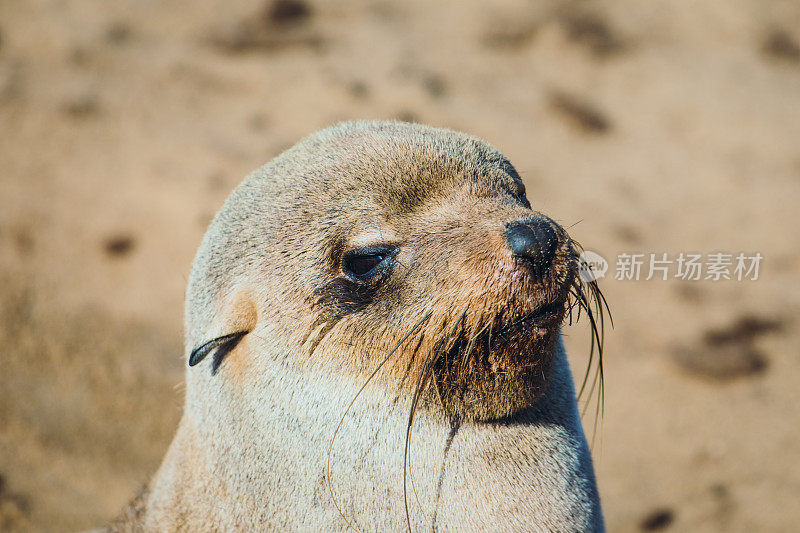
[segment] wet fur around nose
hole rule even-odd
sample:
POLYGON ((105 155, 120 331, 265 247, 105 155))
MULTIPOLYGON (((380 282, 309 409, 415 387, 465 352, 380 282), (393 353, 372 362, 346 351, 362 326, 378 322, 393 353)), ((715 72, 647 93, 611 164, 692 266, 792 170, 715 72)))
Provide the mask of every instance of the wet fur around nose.
POLYGON ((578 413, 572 381, 559 327, 579 300, 575 244, 560 227, 546 272, 535 272, 515 258, 503 233, 509 223, 543 215, 532 210, 517 171, 501 153, 477 138, 452 131, 396 122, 357 122, 338 125, 308 137, 253 173, 233 192, 211 224, 194 261, 186 295, 185 336, 187 359, 185 410, 177 435, 159 470, 132 513, 117 524, 118 529, 346 530, 351 525, 361 530, 459 530, 599 531, 604 528, 591 460, 578 413), (348 253, 372 246, 391 251, 376 278, 348 276, 341 263, 348 253), (406 471, 420 500, 407 499, 406 471))

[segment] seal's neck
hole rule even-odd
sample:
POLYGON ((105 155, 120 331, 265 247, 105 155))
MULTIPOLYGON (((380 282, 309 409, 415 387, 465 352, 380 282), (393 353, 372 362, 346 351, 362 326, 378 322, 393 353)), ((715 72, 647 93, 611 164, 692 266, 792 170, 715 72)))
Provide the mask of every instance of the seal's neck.
MULTIPOLYGON (((348 529, 338 509, 359 530, 396 530, 405 528, 404 479, 404 454, 409 407, 407 400, 377 386, 366 388, 342 422, 342 415, 362 384, 331 375, 295 374, 287 368, 276 368, 273 374, 243 388, 221 387, 212 406, 187 400, 187 409, 176 437, 149 491, 147 511, 149 524, 160 528, 183 524, 194 529, 273 528, 293 530, 348 529), (331 445, 339 421, 341 425, 331 445)), ((521 530, 567 528, 585 531, 603 529, 591 459, 578 417, 572 380, 563 347, 560 342, 547 394, 533 408, 502 422, 456 424, 423 409, 415 418, 410 451, 406 493, 412 529, 521 530)))

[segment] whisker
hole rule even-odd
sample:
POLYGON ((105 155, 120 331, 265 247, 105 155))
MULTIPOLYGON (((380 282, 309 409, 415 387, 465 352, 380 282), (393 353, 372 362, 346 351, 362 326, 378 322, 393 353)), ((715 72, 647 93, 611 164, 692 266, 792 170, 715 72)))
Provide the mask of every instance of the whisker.
MULTIPOLYGON (((440 346, 433 346, 430 354, 419 376, 412 400, 407 427, 406 439, 404 451, 403 470, 403 482, 404 504, 408 531, 411 532, 410 514, 408 505, 407 490, 407 482, 408 459, 411 443, 410 439, 415 417, 417 407, 423 391, 427 385, 432 374, 433 367, 440 357, 444 349, 436 349, 440 346)), ((455 334, 459 325, 467 313, 468 307, 465 308, 454 325, 449 338, 445 339, 449 342, 455 334)), ((425 516, 423 509, 423 516, 425 516)))
POLYGON ((577 225, 581 223, 584 219, 581 219, 579 220, 564 229, 570 229, 577 225))
POLYGON ((459 363, 459 367, 458 374, 463 375, 466 370, 468 363, 476 344, 476 342, 481 335, 490 328, 491 324, 487 324, 478 331, 478 332, 471 336, 461 361, 459 363))
MULTIPOLYGON (((409 443, 408 451, 406 451, 406 456, 408 460, 408 476, 411 482, 412 490, 418 505, 425 521, 432 530, 432 526, 428 519, 420 500, 419 496, 417 492, 413 478, 413 470, 411 461, 410 449, 410 441, 413 431, 414 423, 412 422, 407 438, 409 443)), ((410 531, 410 519, 407 513, 407 519, 409 531, 410 531)), ((405 487, 404 489, 404 497, 405 495, 405 487)), ((408 513, 407 508, 406 511, 408 513)))
MULTIPOLYGON (((606 315, 613 329, 613 318, 607 300, 595 280, 585 281, 578 276, 569 291, 572 301, 569 306, 570 324, 580 321, 582 311, 586 313, 590 323, 590 352, 586 370, 577 396, 579 400, 584 397, 587 385, 589 386, 587 397, 581 412, 581 418, 585 417, 596 391, 597 397, 595 404, 595 417, 591 442, 593 449, 598 423, 602 423, 604 415, 604 393, 605 389, 604 380, 603 355, 605 340, 605 321, 606 315), (597 360, 596 365, 594 354, 597 348, 597 360), (573 318, 573 309, 577 310, 573 318)), ((572 252, 574 261, 578 262, 583 248, 578 242, 572 241, 572 252)))
MULTIPOLYGON (((589 359, 584 377, 577 396, 579 399, 582 397, 592 366, 595 348, 595 339, 594 335, 590 335, 591 344, 590 348, 589 359)), ((575 292, 573 293, 579 306, 579 311, 587 308, 585 298, 581 293, 579 288, 574 288, 575 292)), ((580 315, 577 316, 576 322, 580 319, 580 315)))
POLYGON ((326 470, 329 491, 336 509, 351 529, 359 531, 346 517, 340 507, 336 499, 332 485, 331 472, 330 466, 332 449, 339 431, 346 417, 356 400, 374 377, 387 361, 414 332, 418 328, 432 315, 433 311, 430 311, 417 322, 412 328, 397 344, 379 364, 369 376, 348 405, 337 426, 332 437, 327 455, 326 470))

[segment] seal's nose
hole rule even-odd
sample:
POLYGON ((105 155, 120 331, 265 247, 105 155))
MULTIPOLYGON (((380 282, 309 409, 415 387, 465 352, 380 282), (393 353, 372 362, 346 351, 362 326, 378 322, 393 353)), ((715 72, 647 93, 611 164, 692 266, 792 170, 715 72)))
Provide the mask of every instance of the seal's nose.
POLYGON ((558 234, 551 221, 541 218, 529 218, 507 224, 504 234, 508 246, 514 256, 526 259, 530 264, 537 277, 541 278, 551 264, 558 245, 558 234))

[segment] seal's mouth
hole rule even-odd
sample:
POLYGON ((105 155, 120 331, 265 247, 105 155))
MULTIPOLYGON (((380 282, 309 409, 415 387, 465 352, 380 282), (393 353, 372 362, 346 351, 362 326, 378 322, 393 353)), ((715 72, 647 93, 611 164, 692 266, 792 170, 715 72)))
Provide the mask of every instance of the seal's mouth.
POLYGON ((501 335, 508 334, 512 334, 518 330, 525 331, 531 328, 548 328, 560 324, 564 317, 566 302, 560 301, 541 306, 534 311, 524 315, 518 319, 500 328, 497 333, 501 335))
POLYGON ((465 329, 440 342, 436 349, 438 353, 432 370, 434 382, 442 404, 451 417, 472 420, 486 420, 504 417, 530 405, 544 393, 559 329, 568 308, 566 297, 541 306, 530 312, 483 328, 474 334, 465 329))
MULTIPOLYGON (((598 369, 594 379, 599 381, 602 395, 602 363, 603 321, 607 305, 596 283, 583 281, 571 270, 563 278, 538 280, 532 294, 547 295, 547 299, 532 309, 519 311, 525 299, 511 298, 506 306, 493 316, 477 318, 465 312, 466 319, 455 327, 450 335, 438 341, 431 359, 431 377, 441 404, 450 417, 459 420, 490 421, 508 417, 535 404, 546 392, 552 363, 555 357, 561 324, 568 320, 570 324, 585 314, 589 321, 592 334, 592 354, 596 346, 599 350, 598 369)), ((580 388, 587 384, 588 371, 580 388)))

